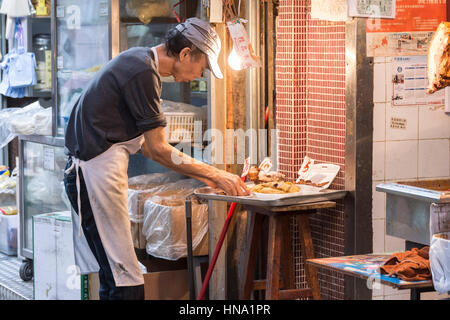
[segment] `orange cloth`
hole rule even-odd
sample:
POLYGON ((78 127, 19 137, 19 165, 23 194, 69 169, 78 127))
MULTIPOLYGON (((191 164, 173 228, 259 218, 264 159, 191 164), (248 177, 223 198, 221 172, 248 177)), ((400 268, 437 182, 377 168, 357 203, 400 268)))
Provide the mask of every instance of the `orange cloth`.
POLYGON ((409 281, 431 280, 432 276, 429 259, 429 246, 426 246, 421 249, 414 248, 409 251, 394 253, 380 268, 381 273, 391 276, 396 276, 402 280, 409 281))

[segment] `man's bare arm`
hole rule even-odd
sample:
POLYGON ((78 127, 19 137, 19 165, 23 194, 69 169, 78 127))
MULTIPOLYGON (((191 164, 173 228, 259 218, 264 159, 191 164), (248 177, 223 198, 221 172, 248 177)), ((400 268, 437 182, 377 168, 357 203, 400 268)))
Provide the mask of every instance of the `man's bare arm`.
POLYGON ((196 160, 173 147, 166 141, 164 127, 158 127, 144 133, 145 141, 142 151, 144 155, 164 166, 175 171, 199 180, 210 186, 219 188, 223 190, 229 195, 235 195, 242 196, 250 193, 246 186, 238 176, 208 165, 200 161, 196 160))

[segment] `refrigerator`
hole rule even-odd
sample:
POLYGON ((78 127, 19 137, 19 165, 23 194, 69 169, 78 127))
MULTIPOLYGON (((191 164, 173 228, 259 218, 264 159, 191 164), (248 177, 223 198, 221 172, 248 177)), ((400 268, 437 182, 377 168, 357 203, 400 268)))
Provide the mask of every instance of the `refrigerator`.
POLYGON ((63 176, 67 158, 64 153, 64 139, 56 137, 34 135, 30 136, 19 136, 19 203, 18 207, 19 215, 19 224, 20 228, 18 245, 19 249, 19 256, 25 258, 19 270, 20 277, 25 281, 31 280, 33 276, 33 235, 32 220, 34 216, 46 213, 70 210, 70 203, 64 191, 63 176))

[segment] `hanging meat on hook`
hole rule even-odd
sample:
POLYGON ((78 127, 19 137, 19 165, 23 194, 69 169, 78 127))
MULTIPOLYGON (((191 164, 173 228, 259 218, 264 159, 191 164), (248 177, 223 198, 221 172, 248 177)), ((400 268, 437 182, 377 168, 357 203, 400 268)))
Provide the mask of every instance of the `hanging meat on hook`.
POLYGON ((427 67, 428 85, 427 93, 430 94, 447 86, 450 85, 450 63, 449 59, 450 51, 450 22, 441 22, 438 27, 431 40, 428 49, 427 67))

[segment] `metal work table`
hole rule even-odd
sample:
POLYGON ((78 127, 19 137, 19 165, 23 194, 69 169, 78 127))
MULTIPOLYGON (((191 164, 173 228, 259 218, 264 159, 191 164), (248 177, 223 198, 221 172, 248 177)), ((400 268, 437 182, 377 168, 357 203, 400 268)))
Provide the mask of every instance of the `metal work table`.
POLYGON ((313 250, 307 214, 314 213, 316 209, 333 207, 337 204, 333 200, 343 199, 348 192, 343 190, 323 190, 319 192, 293 196, 280 197, 276 199, 262 199, 255 196, 241 197, 236 197, 216 194, 212 188, 207 187, 196 190, 191 197, 186 199, 187 256, 189 278, 190 298, 195 300, 195 290, 194 286, 195 280, 193 269, 192 238, 191 220, 192 208, 192 197, 200 200, 213 200, 241 204, 243 208, 250 212, 250 228, 245 260, 245 279, 242 285, 242 299, 249 299, 252 290, 266 290, 266 299, 288 299, 302 297, 312 297, 319 300, 320 296, 317 275, 314 268, 307 268, 309 289, 297 290, 293 288, 293 271, 286 273, 283 290, 279 287, 280 263, 287 261, 287 268, 293 269, 293 263, 288 261, 292 258, 291 250, 285 250, 283 260, 281 256, 281 247, 285 248, 291 237, 279 236, 283 234, 288 235, 285 230, 288 225, 287 217, 294 214, 297 218, 302 229, 302 246, 308 258, 313 258, 314 250, 313 250), (254 281, 253 276, 254 266, 256 259, 257 243, 263 218, 269 218, 269 234, 268 270, 267 281, 254 281))

